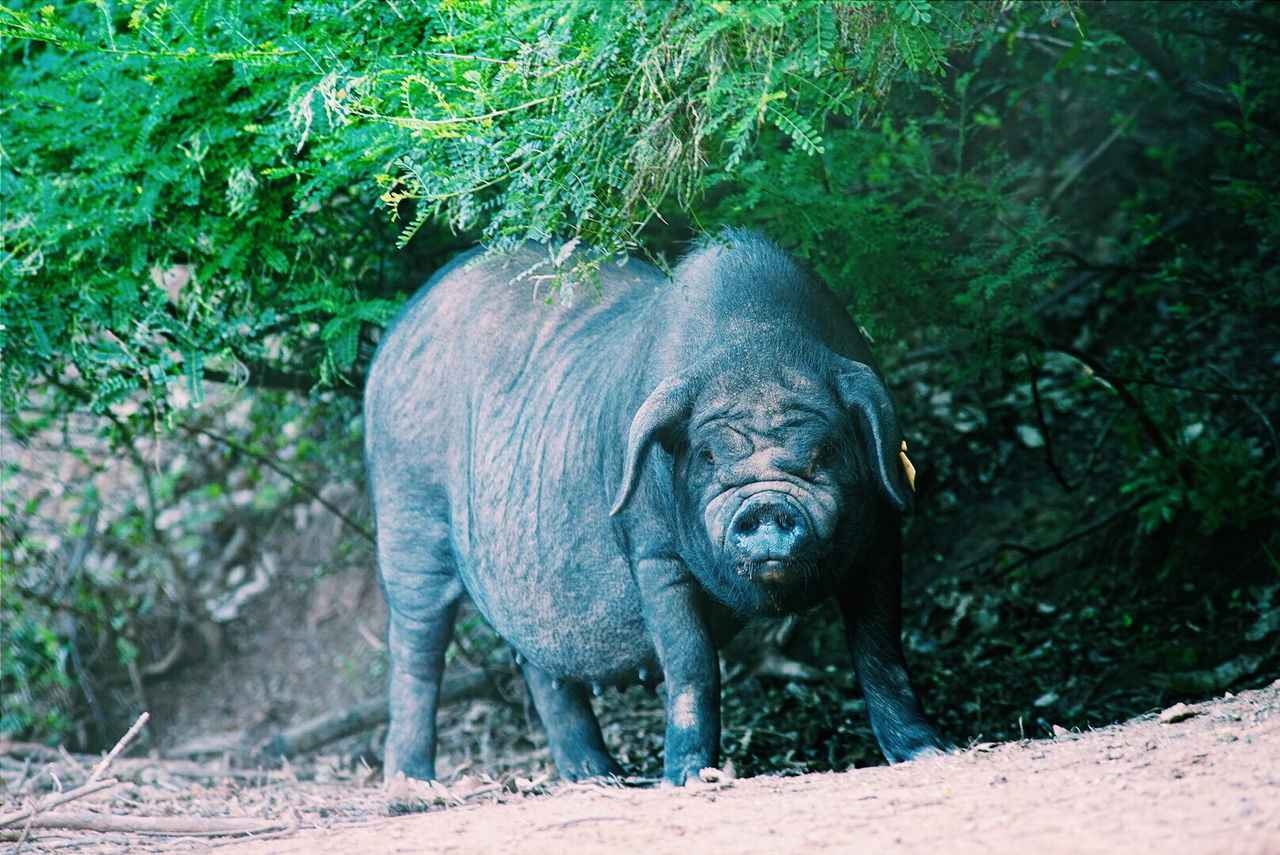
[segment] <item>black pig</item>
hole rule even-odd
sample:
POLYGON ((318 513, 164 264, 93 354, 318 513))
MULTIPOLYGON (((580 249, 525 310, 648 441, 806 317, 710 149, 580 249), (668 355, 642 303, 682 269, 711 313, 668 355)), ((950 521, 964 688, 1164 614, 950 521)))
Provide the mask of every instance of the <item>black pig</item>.
POLYGON ((370 368, 366 393, 366 455, 376 519, 381 580, 391 614, 387 774, 433 779, 438 688, 457 605, 465 593, 515 651, 561 776, 571 779, 621 773, 603 743, 586 687, 635 682, 659 671, 666 684, 665 781, 678 785, 717 764, 720 729, 718 647, 746 620, 794 613, 834 595, 843 613, 848 643, 879 745, 892 762, 950 747, 925 717, 905 671, 900 642, 900 523, 911 502, 897 416, 862 338, 838 300, 773 244, 748 232, 728 230, 686 256, 669 279, 637 259, 601 270, 600 294, 571 307, 546 305, 532 294, 529 273, 549 263, 548 249, 531 245, 509 257, 479 260, 471 252, 435 274, 391 325, 370 368))

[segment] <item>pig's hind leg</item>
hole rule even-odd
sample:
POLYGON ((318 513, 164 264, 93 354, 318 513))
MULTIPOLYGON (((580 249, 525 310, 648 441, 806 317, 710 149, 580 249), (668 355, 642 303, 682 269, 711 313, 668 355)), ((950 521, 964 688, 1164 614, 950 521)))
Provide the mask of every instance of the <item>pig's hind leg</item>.
POLYGON ((378 561, 383 589, 389 609, 389 668, 388 693, 389 720, 384 763, 388 781, 400 772, 411 778, 430 780, 435 779, 436 717, 446 650, 452 635, 457 608, 465 589, 458 577, 450 545, 447 501, 443 495, 375 490, 375 510, 378 539, 378 561))
POLYGON ((622 775, 622 770, 606 749, 585 685, 572 681, 556 682, 544 671, 526 661, 522 665, 523 675, 539 717, 543 724, 556 767, 561 777, 571 781, 593 777, 622 775))

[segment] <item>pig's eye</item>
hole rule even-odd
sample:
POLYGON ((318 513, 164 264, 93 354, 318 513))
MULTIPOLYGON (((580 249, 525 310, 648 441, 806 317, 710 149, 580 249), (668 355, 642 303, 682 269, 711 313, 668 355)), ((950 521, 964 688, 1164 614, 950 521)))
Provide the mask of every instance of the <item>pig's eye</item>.
POLYGON ((713 453, 709 448, 703 447, 696 452, 696 460, 698 465, 703 468, 713 468, 715 465, 715 459, 713 453))
POLYGON ((829 442, 823 442, 816 446, 813 452, 811 466, 816 468, 826 466, 835 462, 837 457, 837 451, 835 445, 829 442))

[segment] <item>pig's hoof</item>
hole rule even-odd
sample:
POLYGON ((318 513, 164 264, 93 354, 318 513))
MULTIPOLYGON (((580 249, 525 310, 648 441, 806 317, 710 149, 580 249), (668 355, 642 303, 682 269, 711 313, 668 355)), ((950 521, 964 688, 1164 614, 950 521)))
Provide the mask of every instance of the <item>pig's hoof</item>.
POLYGON ((903 762, 923 759, 957 753, 959 749, 955 745, 944 739, 940 739, 936 742, 919 745, 903 752, 894 762, 903 762))
POLYGON ((701 783, 713 784, 728 783, 734 779, 733 769, 730 764, 726 764, 724 768, 706 767, 698 771, 697 780, 701 783))
POLYGON ((563 778, 575 783, 606 779, 610 780, 622 777, 624 772, 620 765, 607 754, 585 756, 572 761, 564 761, 563 766, 557 762, 558 771, 563 778))
POLYGON ((901 730, 891 742, 887 740, 881 743, 882 751, 891 764, 952 753, 958 750, 956 746, 944 737, 933 726, 925 725, 901 730))
POLYGON ((734 779, 733 770, 731 764, 726 764, 725 768, 709 767, 703 767, 695 773, 688 775, 682 784, 674 784, 670 782, 664 782, 663 786, 681 786, 685 789, 695 791, 713 789, 721 789, 731 786, 734 779))
POLYGON ((394 778, 388 780, 385 785, 386 807, 387 815, 394 816, 428 811, 435 807, 450 804, 456 801, 445 786, 437 781, 431 781, 408 777, 399 771, 394 778))
POLYGON ((956 751, 955 745, 945 748, 934 745, 924 746, 908 759, 915 760, 938 756, 943 756, 956 751))

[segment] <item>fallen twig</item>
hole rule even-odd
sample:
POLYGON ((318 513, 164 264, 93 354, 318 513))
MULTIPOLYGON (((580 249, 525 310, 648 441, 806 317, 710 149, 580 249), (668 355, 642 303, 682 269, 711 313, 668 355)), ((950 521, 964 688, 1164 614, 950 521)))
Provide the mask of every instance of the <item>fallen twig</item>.
POLYGON ((89 811, 56 811, 32 817, 28 826, 35 828, 52 828, 78 830, 164 835, 203 836, 243 835, 279 830, 286 827, 286 823, 269 821, 251 817, 222 817, 218 818, 173 816, 155 817, 97 813, 89 811))
POLYGON ((125 734, 94 768, 85 784, 71 790, 50 794, 36 803, 24 809, 0 816, 0 828, 24 821, 27 828, 37 826, 39 816, 54 807, 116 785, 120 782, 115 778, 100 780, 111 764, 149 719, 149 713, 143 712, 125 734))
POLYGON ((17 742, 6 739, 0 739, 0 753, 38 762, 48 762, 55 763, 60 762, 64 759, 59 749, 37 743, 23 742, 17 742))
MULTIPOLYGON (((273 769, 228 767, 220 763, 208 763, 191 760, 144 758, 117 758, 112 763, 113 777, 122 781, 143 782, 141 776, 147 772, 179 778, 211 781, 236 780, 256 781, 295 780, 295 775, 273 769)), ((97 759, 91 755, 74 754, 35 743, 0 741, 0 768, 4 768, 5 758, 19 758, 28 762, 34 761, 46 763, 71 771, 77 776, 85 777, 89 775, 88 764, 97 759)))
POLYGON ((98 780, 114 760, 143 727, 149 719, 149 712, 144 711, 110 751, 94 768, 86 784, 92 783, 98 780))
MULTIPOLYGON (((305 753, 354 733, 385 723, 388 716, 386 699, 379 698, 344 709, 312 718, 287 729, 271 734, 259 749, 268 756, 295 756, 305 753)), ((491 676, 481 668, 448 677, 441 686, 439 704, 444 705, 493 695, 495 691, 491 676)))
POLYGON ((87 783, 74 789, 52 794, 42 799, 36 804, 24 809, 6 814, 0 815, 0 828, 18 823, 36 816, 52 808, 114 786, 120 782, 116 779, 112 778, 87 783))

